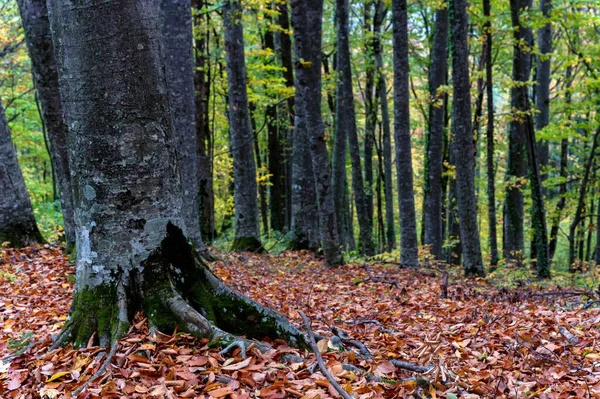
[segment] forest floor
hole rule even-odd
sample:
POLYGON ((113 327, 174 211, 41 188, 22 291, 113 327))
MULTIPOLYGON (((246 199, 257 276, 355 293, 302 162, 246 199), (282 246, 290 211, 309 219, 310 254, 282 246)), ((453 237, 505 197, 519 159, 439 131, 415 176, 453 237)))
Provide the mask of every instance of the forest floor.
MULTIPOLYGON (((414 270, 376 262, 354 264, 328 270, 321 260, 306 252, 288 252, 278 255, 216 253, 221 259, 211 267, 223 280, 254 299, 287 315, 298 327, 303 325, 299 310, 308 314, 315 332, 331 338, 333 328, 341 329, 368 349, 373 357, 362 356, 357 348, 348 344, 341 349, 335 339, 318 342, 327 367, 342 388, 356 398, 428 397, 433 398, 600 398, 600 309, 592 302, 594 295, 579 288, 565 289, 529 285, 514 289, 501 288, 484 280, 462 280, 459 268, 437 266, 414 270), (427 373, 415 373, 393 365, 395 359, 431 367, 427 373), (448 276, 447 299, 441 299, 446 272, 448 276), (356 366, 349 370, 343 364, 356 366)), ((149 334, 143 315, 138 315, 127 336, 120 341, 118 352, 104 374, 89 385, 80 398, 326 398, 339 396, 320 370, 314 366, 315 355, 288 347, 282 342, 271 342, 276 349, 264 354, 251 347, 245 360, 236 349, 231 355, 219 355, 219 349, 186 334, 149 334), (308 360, 287 363, 280 356, 290 352, 308 360)), ((57 334, 67 316, 72 297, 74 267, 56 246, 40 246, 20 250, 0 249, 0 359, 19 351, 24 353, 0 363, 0 398, 67 398, 100 368, 106 353, 94 345, 77 351, 69 347, 48 352, 52 336, 57 334)))

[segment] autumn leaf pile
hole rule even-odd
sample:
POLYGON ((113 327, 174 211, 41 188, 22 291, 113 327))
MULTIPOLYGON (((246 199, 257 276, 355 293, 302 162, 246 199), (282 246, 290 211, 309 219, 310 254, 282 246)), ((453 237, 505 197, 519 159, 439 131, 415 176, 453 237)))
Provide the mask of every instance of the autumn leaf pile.
MULTIPOLYGON (((530 288, 520 291, 501 290, 481 280, 461 280, 458 269, 402 269, 390 264, 355 264, 328 270, 321 260, 308 253, 289 252, 280 255, 216 254, 222 258, 211 266, 224 281, 250 297, 285 314, 299 327, 303 323, 298 311, 306 312, 316 333, 329 338, 340 329, 370 352, 369 357, 348 341, 342 345, 335 337, 317 343, 329 370, 345 391, 357 398, 427 397, 432 398, 600 398, 600 310, 592 306, 585 307, 581 296, 546 295, 530 288), (428 373, 416 373, 394 366, 394 359, 430 367, 428 373), (450 272, 447 299, 440 299, 443 272, 450 272)), ((183 333, 149 333, 143 314, 138 314, 107 370, 80 393, 79 398, 317 398, 340 397, 315 364, 315 355, 289 347, 283 342, 267 340, 274 349, 264 354, 251 346, 245 359, 238 349, 224 356, 205 339, 200 340, 183 333)), ((69 347, 48 351, 52 335, 56 335, 65 321, 72 297, 74 268, 56 246, 42 246, 18 250, 7 249, 0 251, 0 359, 0 398, 67 398, 99 370, 107 355, 104 349, 93 346, 77 350, 69 347), (25 353, 6 359, 17 351, 25 353)))

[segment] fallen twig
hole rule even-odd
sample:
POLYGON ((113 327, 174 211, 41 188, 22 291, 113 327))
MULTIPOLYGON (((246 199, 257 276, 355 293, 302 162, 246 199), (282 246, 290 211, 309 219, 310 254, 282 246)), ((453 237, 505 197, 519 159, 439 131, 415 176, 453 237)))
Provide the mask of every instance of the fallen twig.
POLYGON ((303 320, 309 337, 309 341, 311 348, 315 354, 319 368, 325 376, 330 383, 341 396, 345 399, 353 399, 335 380, 333 376, 330 374, 325 365, 322 357, 317 346, 309 321, 306 315, 302 311, 298 311, 303 320))

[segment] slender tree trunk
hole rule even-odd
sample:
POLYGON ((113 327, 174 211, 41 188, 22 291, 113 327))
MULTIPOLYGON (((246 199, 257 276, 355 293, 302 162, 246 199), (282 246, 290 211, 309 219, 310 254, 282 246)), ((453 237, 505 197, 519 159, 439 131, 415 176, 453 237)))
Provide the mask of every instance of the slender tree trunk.
POLYGON ((354 218, 353 209, 353 202, 350 196, 349 188, 347 182, 347 176, 344 185, 345 189, 344 194, 344 233, 343 239, 346 250, 351 251, 356 250, 356 244, 354 236, 354 227, 353 222, 354 218))
POLYGON ((348 25, 349 15, 349 0, 337 0, 337 49, 337 63, 339 76, 336 99, 336 114, 345 116, 336 118, 336 132, 343 132, 347 135, 352 168, 352 186, 356 203, 357 215, 359 226, 362 253, 368 256, 373 255, 372 231, 372 217, 369 217, 369 206, 363 182, 361 161, 354 106, 354 98, 352 84, 352 76, 348 25))
POLYGON ((264 183, 261 173, 263 169, 263 159, 258 138, 255 132, 257 132, 257 127, 255 115, 256 107, 254 103, 249 104, 251 126, 253 134, 253 139, 255 160, 260 180, 261 181, 258 185, 259 201, 259 209, 263 230, 263 234, 267 236, 269 234, 267 192, 267 188, 264 183))
MULTIPOLYGON (((594 198, 591 198, 589 208, 590 206, 590 212, 588 227, 587 231, 586 248, 585 261, 588 262, 591 260, 592 233, 593 231, 593 217, 595 210, 594 198)), ((595 176, 594 179, 595 181, 595 176)))
POLYGON ((44 242, 36 223, 29 196, 18 161, 16 150, 12 142, 11 135, 3 107, 0 101, 0 243, 7 242, 12 246, 18 248, 44 242))
MULTIPOLYGON (((540 0, 540 9, 546 21, 545 25, 538 30, 538 41, 539 55, 537 59, 536 79, 537 83, 535 87, 537 112, 536 115, 536 132, 545 128, 549 122, 550 101, 549 90, 550 83, 552 46, 552 26, 550 20, 552 8, 552 0, 540 0)), ((549 159, 549 147, 547 141, 543 140, 537 143, 540 166, 542 170, 541 178, 542 182, 546 179, 546 174, 544 170, 548 163, 549 159)))
POLYGON ((487 181, 489 233, 490 247, 490 263, 492 267, 496 266, 499 261, 496 222, 497 224, 496 209, 495 180, 495 168, 494 161, 495 157, 494 150, 495 145, 494 130, 494 109, 493 86, 492 41, 491 10, 490 0, 483 0, 483 6, 484 16, 489 19, 484 23, 484 28, 487 50, 485 55, 486 73, 487 120, 487 129, 486 133, 487 139, 487 181))
POLYGON ((234 163, 234 180, 235 188, 234 199, 236 211, 235 220, 235 240, 232 249, 242 251, 246 250, 255 251, 262 247, 260 240, 260 231, 258 213, 256 166, 253 154, 253 134, 250 123, 246 79, 242 17, 242 8, 239 0, 226 0, 223 9, 225 32, 225 43, 229 106, 229 122, 231 137, 232 152, 234 163))
POLYGON ((307 135, 309 139, 318 203, 320 236, 325 257, 328 264, 332 266, 342 264, 343 260, 340 248, 340 242, 337 228, 333 194, 331 187, 331 166, 329 162, 324 129, 321 112, 321 60, 323 0, 291 0, 295 44, 296 70, 296 127, 299 119, 306 124, 307 135))
POLYGON ((209 40, 208 18, 202 11, 205 4, 204 0, 192 0, 196 13, 194 24, 196 29, 195 50, 195 73, 194 77, 196 118, 196 146, 198 204, 201 234, 204 240, 211 242, 216 236, 216 231, 214 209, 214 189, 213 184, 211 144, 212 137, 209 121, 210 87, 210 66, 207 54, 209 40))
POLYGON ((528 79, 528 73, 529 69, 526 64, 529 55, 524 54, 527 36, 527 29, 520 24, 520 12, 525 6, 526 0, 511 0, 510 5, 513 33, 513 70, 512 74, 513 86, 511 90, 511 107, 514 113, 511 117, 509 131, 509 148, 507 172, 507 180, 506 197, 504 209, 504 257, 509 260, 516 256, 522 256, 524 248, 524 238, 523 221, 524 217, 523 198, 524 179, 526 172, 526 163, 525 116, 522 107, 526 100, 520 97, 527 91, 520 90, 519 86, 525 85, 528 79))
POLYGON ((373 187, 374 178, 373 171, 373 147, 376 139, 375 134, 377 123, 377 114, 378 110, 377 97, 375 90, 375 74, 376 70, 375 59, 375 38, 371 31, 375 21, 371 22, 371 9, 373 5, 370 2, 364 5, 363 22, 363 34, 365 38, 365 51, 368 56, 368 59, 365 72, 366 78, 364 93, 365 112, 364 139, 363 145, 364 153, 364 168, 365 196, 367 204, 367 213, 369 220, 369 224, 373 229, 374 202, 373 187))
POLYGON ((467 0, 453 0, 451 4, 453 16, 451 34, 451 40, 454 52, 452 56, 453 104, 452 129, 453 139, 453 149, 455 153, 456 169, 456 186, 458 211, 464 271, 467 276, 477 275, 481 277, 484 273, 477 220, 477 210, 474 185, 475 151, 473 147, 473 142, 471 120, 471 107, 468 52, 468 23, 467 0))
POLYGON ((585 197, 590 179, 591 168, 595 161, 596 154, 596 150, 599 144, 600 128, 598 128, 595 132, 592 139, 592 146, 588 157, 586 161, 584 175, 579 186, 579 190, 577 207, 569 230, 569 267, 572 272, 573 270, 573 264, 575 260, 575 234, 579 225, 582 220, 582 216, 585 206, 585 197))
POLYGON ((389 110, 387 94, 387 84, 383 66, 382 45, 381 39, 383 22, 387 13, 387 9, 383 1, 377 0, 374 21, 374 37, 376 77, 377 81, 377 94, 381 110, 381 127, 383 131, 383 142, 382 146, 384 170, 384 183, 386 223, 387 244, 386 249, 390 252, 396 245, 396 240, 394 215, 393 186, 392 157, 392 149, 389 110))
POLYGON ((71 184, 67 146, 67 127, 62 120, 62 106, 58 83, 57 68, 52 41, 45 0, 19 0, 18 4, 32 67, 32 73, 41 106, 41 116, 47 133, 51 162, 59 193, 64 224, 66 249, 69 253, 75 244, 75 231, 71 184))
POLYGON ((596 264, 600 264, 600 198, 598 199, 597 208, 596 231, 596 244, 595 255, 594 260, 596 264))
POLYGON ((177 147, 181 165, 180 171, 183 190, 183 213, 186 235, 192 239, 195 246, 202 252, 206 251, 202 240, 199 221, 197 183, 197 163, 196 154, 197 142, 195 120, 194 76, 193 37, 192 27, 191 4, 190 0, 160 0, 160 13, 164 54, 165 75, 167 80, 168 98, 177 138, 177 147))
POLYGON ((448 11, 446 7, 436 10, 433 45, 431 53, 431 62, 429 72, 429 121, 426 136, 426 150, 424 200, 424 231, 423 244, 429 246, 432 255, 437 259, 441 259, 443 242, 442 225, 442 204, 441 185, 443 164, 442 159, 442 145, 444 130, 444 103, 445 93, 438 93, 438 89, 445 84, 447 68, 448 18, 448 11))
POLYGON ((411 149, 409 101, 409 77, 407 4, 406 0, 392 0, 392 6, 394 50, 393 48, 394 70, 394 130, 396 153, 397 180, 400 214, 401 248, 401 263, 411 267, 418 265, 418 248, 413 186, 413 175, 411 149))
POLYGON ((184 225, 182 192, 175 135, 164 71, 158 1, 106 1, 87 5, 84 11, 70 0, 52 0, 48 2, 54 43, 57 49, 61 92, 65 121, 70 128, 69 134, 77 232, 77 272, 73 307, 56 344, 74 340, 76 348, 92 342, 104 346, 111 345, 114 354, 119 340, 127 331, 130 324, 129 316, 143 309, 152 327, 162 331, 172 331, 176 328, 214 340, 239 340, 222 329, 250 337, 279 336, 294 345, 305 346, 303 335, 282 316, 235 292, 215 277, 190 245, 179 227, 184 225), (114 104, 128 104, 127 113, 114 104))
MULTIPOLYGON (((286 87, 290 88, 294 87, 294 81, 292 57, 292 47, 290 33, 289 35, 290 28, 288 8, 288 1, 277 2, 276 6, 279 13, 278 22, 282 30, 279 37, 281 64, 284 68, 283 75, 286 87)), ((288 231, 291 229, 292 211, 292 149, 293 135, 292 135, 295 116, 295 112, 294 108, 295 100, 295 96, 290 96, 287 100, 287 112, 290 128, 287 133, 285 140, 284 157, 285 171, 285 203, 286 227, 288 231)), ((280 138, 282 136, 280 131, 280 138)))

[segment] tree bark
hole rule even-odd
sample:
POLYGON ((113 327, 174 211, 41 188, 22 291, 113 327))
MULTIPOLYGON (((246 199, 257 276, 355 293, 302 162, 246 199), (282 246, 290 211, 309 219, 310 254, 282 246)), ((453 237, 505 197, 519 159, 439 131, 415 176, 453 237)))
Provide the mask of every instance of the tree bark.
POLYGON ((406 0, 392 0, 393 28, 393 40, 394 46, 393 50, 394 68, 394 130, 396 153, 397 180, 400 214, 401 250, 401 263, 411 267, 418 266, 418 248, 413 187, 413 172, 412 165, 409 102, 409 90, 408 25, 407 4, 406 0))
POLYGON ((41 116, 46 128, 52 165, 57 182, 64 225, 64 235, 67 253, 71 251, 75 243, 75 235, 74 218, 67 146, 67 127, 62 120, 62 107, 58 83, 57 68, 52 41, 45 0, 19 0, 18 4, 32 67, 33 80, 38 93, 41 106, 41 116))
POLYGON ((198 207, 197 178, 197 163, 196 154, 197 142, 195 120, 194 75, 193 41, 192 28, 191 0, 160 0, 160 13, 162 32, 162 41, 165 59, 164 63, 167 82, 168 98, 177 139, 177 147, 181 165, 180 173, 183 190, 183 213, 186 235, 190 237, 195 245, 201 252, 205 251, 200 230, 198 207))
POLYGON ((193 0, 193 5, 196 11, 194 24, 197 31, 195 42, 195 73, 194 77, 196 118, 196 146, 198 205, 201 235, 204 240, 211 243, 216 237, 216 230, 214 210, 214 193, 212 167, 212 156, 211 152, 212 144, 212 137, 209 121, 210 85, 210 66, 207 54, 209 40, 208 17, 201 11, 205 4, 204 0, 193 0))
POLYGON ((371 28, 375 29, 375 15, 371 19, 371 10, 374 4, 370 3, 366 3, 363 9, 363 31, 365 51, 368 56, 365 73, 365 85, 363 98, 365 107, 364 142, 363 140, 364 175, 365 195, 367 206, 367 212, 369 223, 372 232, 373 225, 374 209, 374 197, 373 184, 374 180, 373 167, 373 149, 376 139, 375 134, 377 123, 378 103, 375 88, 375 80, 376 66, 374 61, 376 49, 375 48, 375 32, 371 32, 371 28))
POLYGON ((447 67, 448 17, 448 11, 445 7, 437 10, 436 15, 434 31, 433 47, 431 53, 431 62, 429 70, 429 120, 426 138, 426 149, 427 153, 425 167, 424 206, 424 244, 430 247, 431 254, 437 259, 441 259, 443 242, 442 225, 442 205, 441 186, 443 162, 442 157, 442 143, 444 131, 444 110, 443 106, 446 93, 438 93, 438 89, 445 84, 447 67))
MULTIPOLYGON (((294 81, 292 55, 292 48, 290 30, 288 7, 288 1, 283 2, 277 2, 276 6, 279 13, 278 22, 282 30, 279 35, 279 47, 281 63, 284 69, 283 74, 284 81, 287 88, 294 87, 294 81)), ((291 230, 292 211, 292 166, 293 162, 292 158, 293 128, 295 117, 295 96, 290 96, 287 100, 287 113, 289 120, 289 127, 285 140, 284 154, 285 172, 286 227, 288 231, 291 230)))
MULTIPOLYGON (((537 114, 536 115, 536 132, 544 129, 549 123, 550 100, 549 91, 551 69, 550 71, 552 50, 552 26, 550 20, 552 8, 552 0, 540 0, 540 9, 546 21, 544 26, 538 30, 538 43, 539 55, 537 58, 536 78, 537 82, 535 89, 537 114)), ((549 147, 546 140, 541 140, 537 144, 540 166, 542 170, 541 177, 542 183, 546 177, 544 169, 547 165, 549 160, 549 147)))
POLYGON ((29 196, 18 161, 15 147, 12 142, 10 130, 6 118, 4 109, 0 101, 0 243, 8 242, 12 246, 18 248, 44 242, 36 223, 29 196))
POLYGON ((597 209, 596 230, 596 244, 594 260, 596 264, 600 264, 600 199, 599 197, 597 204, 597 209))
POLYGON ((486 133, 487 139, 487 179, 489 240, 490 246, 490 266, 495 267, 499 261, 496 222, 497 224, 496 207, 495 182, 495 168, 494 161, 495 157, 494 118, 493 80, 492 41, 491 6, 490 0, 483 0, 483 7, 484 15, 487 19, 484 25, 484 31, 487 49, 485 62, 486 66, 486 86, 487 108, 487 129, 486 133))
MULTIPOLYGON (((360 233, 360 240, 362 253, 368 256, 373 255, 372 230, 372 224, 369 215, 369 205, 365 192, 355 115, 350 54, 349 33, 348 23, 349 19, 349 0, 337 0, 337 10, 336 14, 337 22, 337 62, 339 78, 337 83, 336 106, 336 114, 344 116, 336 118, 336 133, 344 132, 348 139, 352 170, 352 184, 355 200, 360 233)), ((334 193, 334 199, 339 194, 334 193)))
POLYGON ((452 55, 453 104, 452 129, 456 166, 456 190, 464 273, 468 276, 484 276, 484 271, 480 246, 480 240, 477 221, 477 211, 474 182, 475 156, 472 133, 468 49, 468 23, 467 0, 455 0, 451 2, 453 21, 452 19, 451 40, 454 51, 452 55))
POLYGON ((331 187, 331 166, 329 162, 324 129, 321 112, 321 64, 322 22, 323 0, 291 0, 294 34, 296 78, 296 127, 300 121, 305 124, 309 141, 312 164, 316 188, 318 205, 320 237, 327 264, 331 266, 338 265, 343 263, 337 226, 333 194, 331 187))
POLYGON ((231 249, 243 251, 255 251, 261 249, 257 195, 256 166, 253 154, 253 134, 250 123, 247 89, 243 34, 242 15, 243 11, 239 0, 226 0, 223 9, 223 14, 225 30, 225 43, 229 106, 229 122, 231 137, 231 144, 234 163, 234 181, 235 187, 234 200, 236 212, 235 219, 235 239, 231 249))
POLYGON ((74 301, 69 317, 57 339, 57 345, 73 340, 77 348, 86 345, 92 336, 99 346, 116 345, 118 339, 126 333, 134 312, 144 310, 151 328, 169 332, 176 328, 220 342, 239 339, 224 330, 259 338, 266 336, 285 338, 293 345, 305 346, 304 336, 282 316, 233 291, 214 276, 191 246, 180 228, 184 223, 180 167, 176 149, 176 136, 170 110, 161 49, 161 26, 158 1, 107 1, 91 3, 83 10, 71 1, 52 0, 48 2, 54 43, 57 49, 61 92, 65 119, 69 129, 77 236, 77 270, 74 301))
POLYGON ((383 64, 381 36, 383 23, 387 9, 383 1, 378 0, 376 4, 376 8, 374 20, 375 60, 377 83, 377 94, 381 109, 381 119, 383 134, 383 143, 384 183, 386 222, 386 247, 389 252, 396 247, 396 241, 394 216, 393 185, 392 158, 392 150, 389 111, 387 92, 387 84, 383 64))

